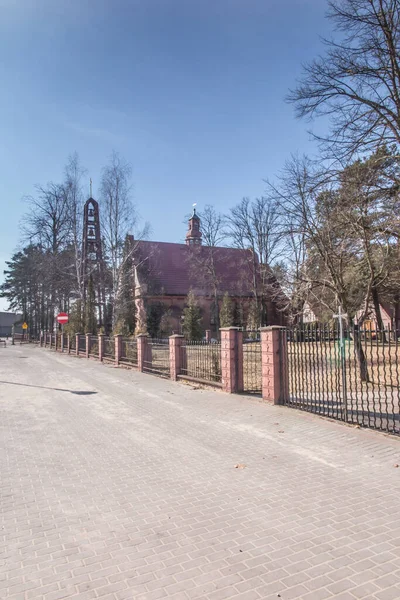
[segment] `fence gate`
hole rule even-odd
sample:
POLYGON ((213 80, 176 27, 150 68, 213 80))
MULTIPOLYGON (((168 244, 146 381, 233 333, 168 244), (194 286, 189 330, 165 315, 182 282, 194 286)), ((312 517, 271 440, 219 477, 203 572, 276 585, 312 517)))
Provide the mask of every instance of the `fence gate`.
POLYGON ((399 397, 400 393, 399 348, 399 341, 395 332, 389 331, 381 332, 369 331, 345 330, 342 339, 336 327, 310 325, 306 326, 282 330, 281 349, 286 345, 288 366, 288 393, 284 401, 286 405, 350 423, 400 434, 399 397))
POLYGON ((261 395, 262 391, 262 360, 261 347, 260 330, 243 330, 243 389, 245 393, 257 394, 261 395))
POLYGON ((169 379, 170 373, 169 350, 169 339, 148 338, 146 346, 146 353, 143 367, 145 372, 152 373, 169 379))

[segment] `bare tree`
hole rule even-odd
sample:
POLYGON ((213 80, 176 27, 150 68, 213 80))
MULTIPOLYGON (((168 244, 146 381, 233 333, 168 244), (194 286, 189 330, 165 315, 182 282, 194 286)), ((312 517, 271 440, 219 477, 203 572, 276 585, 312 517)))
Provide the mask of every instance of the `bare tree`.
POLYGON ((223 215, 215 210, 215 208, 211 205, 206 205, 200 214, 202 238, 204 245, 211 249, 222 245, 226 236, 224 231, 225 219, 223 215))
POLYGON ((82 179, 87 171, 81 166, 77 152, 69 156, 67 164, 65 168, 65 177, 64 186, 68 211, 70 234, 73 253, 73 265, 76 281, 76 296, 80 299, 83 309, 84 293, 84 283, 82 280, 82 236, 83 206, 82 179))
POLYGON ((359 250, 359 265, 363 272, 366 283, 365 302, 361 317, 361 322, 368 316, 371 300, 373 305, 378 329, 384 339, 385 334, 381 311, 381 295, 387 289, 393 265, 393 247, 398 246, 398 242, 391 232, 399 227, 397 184, 394 188, 393 180, 398 178, 399 162, 396 156, 391 156, 389 151, 385 148, 381 148, 363 160, 357 160, 345 168, 340 175, 340 180, 338 201, 340 209, 340 216, 346 227, 358 242, 359 250))
POLYGON ((29 196, 25 199, 29 206, 28 212, 25 216, 22 226, 22 230, 23 238, 27 241, 37 243, 42 247, 48 250, 55 255, 70 242, 70 221, 68 211, 68 204, 64 186, 59 184, 49 183, 46 187, 40 186, 36 186, 37 196, 29 196))
POLYGON ((271 269, 272 265, 277 261, 280 254, 282 237, 283 233, 281 223, 281 216, 277 205, 271 197, 261 197, 252 201, 248 198, 243 198, 241 202, 231 209, 227 221, 227 233, 236 247, 252 250, 252 259, 250 267, 250 274, 256 309, 260 315, 261 323, 267 322, 267 299, 275 295, 279 287, 271 269))
POLYGON ((200 278, 201 282, 206 288, 210 290, 213 298, 213 313, 216 331, 219 330, 220 322, 219 314, 220 278, 220 271, 217 266, 218 258, 218 247, 222 245, 226 236, 224 230, 225 220, 222 214, 218 213, 212 205, 206 205, 203 210, 199 215, 201 222, 202 246, 196 245, 190 246, 189 261, 193 269, 196 274, 196 278, 200 278))
MULTIPOLYGON (((345 211, 339 190, 323 170, 306 158, 293 158, 286 165, 280 180, 281 185, 276 190, 290 220, 290 232, 303 237, 306 249, 306 258, 304 266, 299 273, 299 284, 305 286, 311 295, 318 296, 319 302, 324 304, 332 314, 339 303, 348 315, 350 326, 358 310, 364 303, 364 308, 360 319, 361 323, 369 303, 375 272, 365 270, 366 258, 364 254, 363 242, 345 211)), ((358 358, 361 380, 368 381, 368 373, 366 361, 357 331, 355 330, 355 346, 358 358)))
POLYGON ((47 327, 53 328, 56 308, 64 309, 69 297, 71 285, 71 273, 68 267, 68 250, 71 239, 70 221, 68 211, 68 204, 64 186, 59 184, 50 183, 45 186, 37 186, 37 196, 27 196, 26 200, 29 206, 27 215, 23 218, 22 233, 23 240, 37 247, 42 251, 41 258, 41 271, 45 286, 43 302, 47 314, 45 320, 47 327))
MULTIPOLYGON (((110 266, 112 287, 111 296, 113 325, 115 328, 118 312, 118 304, 121 298, 123 282, 127 279, 124 275, 124 266, 126 262, 131 260, 136 247, 136 243, 125 244, 126 237, 133 232, 138 224, 138 216, 131 197, 131 186, 130 182, 132 171, 130 164, 114 152, 111 157, 108 165, 103 168, 100 189, 100 194, 103 210, 103 228, 106 256, 110 266)), ((146 223, 142 231, 136 235, 136 239, 145 237, 150 227, 146 223)))
POLYGON ((400 145, 400 0, 330 0, 328 16, 339 33, 334 40, 323 40, 326 48, 325 54, 305 67, 303 78, 297 87, 289 93, 288 100, 296 105, 298 116, 311 118, 327 114, 331 119, 331 130, 327 137, 318 139, 328 143, 329 151, 349 158, 355 153, 376 148, 384 143, 400 145))

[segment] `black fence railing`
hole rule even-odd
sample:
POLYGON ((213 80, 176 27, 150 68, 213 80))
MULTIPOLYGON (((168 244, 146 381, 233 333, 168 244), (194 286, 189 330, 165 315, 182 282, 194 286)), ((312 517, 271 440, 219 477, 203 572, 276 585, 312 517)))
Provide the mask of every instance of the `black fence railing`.
POLYGON ((115 358, 115 342, 114 337, 105 337, 104 340, 104 357, 102 358, 105 358, 109 360, 114 360, 115 358))
POLYGON ((143 363, 143 370, 146 372, 155 374, 164 377, 170 377, 170 371, 169 344, 169 339, 163 339, 149 338, 147 341, 146 351, 143 363))
POLYGON ((134 366, 138 366, 138 357, 137 340, 133 338, 126 338, 122 340, 122 356, 120 362, 130 365, 134 366))
POLYGON ((76 337, 74 334, 69 336, 69 350, 71 351, 75 351, 76 349, 76 337))
POLYGON ((90 349, 89 356, 96 358, 100 357, 99 356, 99 339, 97 335, 92 335, 90 338, 90 349))
POLYGON ((285 404, 304 410, 347 422, 399 434, 400 425, 399 398, 400 394, 399 343, 398 337, 392 331, 380 332, 355 329, 343 332, 342 337, 338 327, 308 326, 307 327, 283 330, 281 344, 287 344, 288 368, 288 392, 285 404))
POLYGON ((84 335, 79 335, 78 342, 78 348, 79 354, 85 354, 86 350, 86 336, 84 335))
POLYGON ((191 341, 185 340, 183 346, 183 365, 181 371, 181 376, 195 379, 201 381, 217 384, 221 382, 221 344, 216 342, 196 341, 191 341))
POLYGON ((243 389, 245 393, 262 394, 262 377, 261 346, 260 331, 253 330, 251 331, 243 331, 243 389))

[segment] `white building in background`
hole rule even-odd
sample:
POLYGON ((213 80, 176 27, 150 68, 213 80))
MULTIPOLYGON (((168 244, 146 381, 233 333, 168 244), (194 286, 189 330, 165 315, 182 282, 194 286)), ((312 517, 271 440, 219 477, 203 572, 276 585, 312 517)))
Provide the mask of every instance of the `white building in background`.
POLYGON ((303 313, 302 317, 303 323, 307 324, 314 323, 317 321, 316 315, 315 314, 311 308, 307 300, 304 304, 303 309, 303 313))

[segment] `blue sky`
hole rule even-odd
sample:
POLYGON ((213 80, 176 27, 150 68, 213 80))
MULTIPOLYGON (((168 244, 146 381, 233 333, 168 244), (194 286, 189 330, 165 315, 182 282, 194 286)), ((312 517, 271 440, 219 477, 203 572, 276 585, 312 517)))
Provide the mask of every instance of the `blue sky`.
MULTIPOLYGON (((1 216, 0 259, 0 282, 5 263, 19 243, 19 224, 26 208, 22 198, 33 193, 35 184, 61 180, 67 156, 76 150, 93 181, 93 190, 96 197, 101 168, 115 149, 133 166, 134 200, 143 219, 151 223, 153 240, 181 242, 186 230, 182 221, 195 201, 200 209, 208 203, 225 212, 244 196, 260 196, 264 190, 263 178, 273 178, 291 152, 314 152, 316 147, 307 134, 307 123, 295 120, 293 107, 284 102, 287 91, 301 74, 301 65, 323 50, 318 35, 329 35, 329 22, 325 20, 326 2, 321 0, 0 0, 0 120, 0 202, 1 216)), ((0 299, 0 309, 5 309, 5 302, 0 299)))

